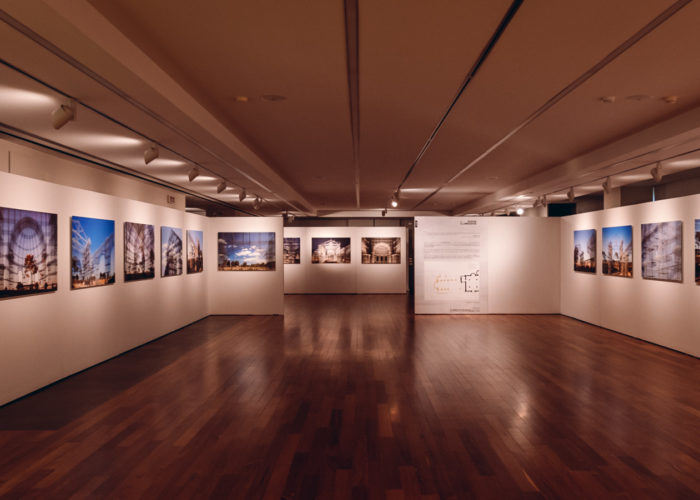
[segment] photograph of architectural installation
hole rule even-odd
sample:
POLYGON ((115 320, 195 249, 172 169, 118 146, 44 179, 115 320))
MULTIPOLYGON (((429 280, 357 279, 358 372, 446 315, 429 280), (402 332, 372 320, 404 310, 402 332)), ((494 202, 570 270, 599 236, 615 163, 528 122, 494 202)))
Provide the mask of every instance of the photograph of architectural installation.
POLYGON ((71 224, 71 289, 78 289, 107 285, 115 282, 115 221, 73 216, 71 224))
POLYGON ((696 219, 695 222, 695 280, 696 284, 700 285, 700 219, 696 219))
POLYGON ((351 239, 346 237, 344 238, 332 238, 325 237, 321 238, 312 238, 312 263, 351 263, 351 249, 350 245, 351 239))
POLYGON ((57 214, 12 209, 0 207, 0 298, 19 296, 53 291, 57 290, 57 214))
POLYGON ((275 232, 219 232, 218 237, 218 271, 274 271, 276 266, 275 255, 275 232))
POLYGON ((398 237, 390 237, 386 238, 376 237, 363 237, 361 246, 362 252, 361 264, 401 264, 401 239, 398 237))
POLYGON ((165 226, 161 226, 161 277, 182 275, 183 271, 183 252, 182 229, 169 227, 165 226))
POLYGON ((602 274, 613 276, 633 277, 633 265, 632 226, 628 226, 606 227, 602 229, 603 246, 602 255, 603 259, 602 264, 602 274))
POLYGON ((574 270, 579 272, 596 273, 596 229, 584 230, 574 231, 574 270))
POLYGON ((203 231, 187 230, 187 274, 198 273, 203 272, 203 231))
POLYGON ((642 224, 641 228, 642 244, 642 278, 647 279, 678 282, 682 282, 682 221, 642 224))
POLYGON ((283 264, 300 264, 300 237, 285 237, 283 241, 283 264))
POLYGON ((155 274, 154 225, 124 222, 124 273, 125 281, 133 281, 154 278, 155 274))

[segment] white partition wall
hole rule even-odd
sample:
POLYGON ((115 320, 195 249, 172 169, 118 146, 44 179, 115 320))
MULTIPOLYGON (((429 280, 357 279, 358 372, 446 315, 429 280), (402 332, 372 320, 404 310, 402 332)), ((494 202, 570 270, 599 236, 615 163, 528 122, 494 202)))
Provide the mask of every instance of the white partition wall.
POLYGON ((208 268, 209 282, 209 314, 283 314, 284 286, 284 268, 282 263, 283 217, 232 217, 209 219, 209 231, 205 238, 207 248, 205 251, 208 258, 205 264, 208 268), (272 232, 275 236, 275 270, 257 271, 218 271, 218 233, 259 233, 261 232, 272 232))
POLYGON ((415 232, 415 310, 417 314, 526 313, 559 313, 559 244, 560 224, 558 219, 493 217, 417 217, 415 232), (479 293, 474 290, 474 274, 479 268, 479 293), (443 241, 448 248, 439 248, 443 241))
POLYGON ((168 226, 207 232, 209 221, 203 217, 164 207, 0 172, 0 206, 9 208, 57 214, 57 256, 58 290, 53 292, 0 300, 0 405, 62 378, 205 317, 209 314, 206 272, 160 278, 160 226, 168 226), (71 216, 115 220, 115 262, 116 280, 114 284, 92 288, 71 290, 71 216), (124 225, 127 221, 154 225, 155 234, 155 278, 140 281, 124 282, 124 225))
POLYGON ((300 264, 284 264, 284 293, 351 293, 405 293, 407 289, 406 240, 406 229, 402 227, 288 227, 284 229, 285 237, 300 238, 300 264), (362 238, 401 238, 401 262, 396 264, 362 264, 362 238), (312 263, 312 238, 351 238, 351 262, 330 264, 312 263))
POLYGON ((700 195, 691 196, 599 211, 562 218, 561 231, 561 313, 588 322, 700 357, 700 286, 695 284, 694 221, 700 218, 700 195), (642 279, 641 224, 682 220, 683 279, 681 283, 642 279), (602 275, 602 227, 631 225, 633 230, 632 278, 602 275), (596 229, 597 233, 597 270, 595 274, 575 272, 573 268, 574 230, 596 229))

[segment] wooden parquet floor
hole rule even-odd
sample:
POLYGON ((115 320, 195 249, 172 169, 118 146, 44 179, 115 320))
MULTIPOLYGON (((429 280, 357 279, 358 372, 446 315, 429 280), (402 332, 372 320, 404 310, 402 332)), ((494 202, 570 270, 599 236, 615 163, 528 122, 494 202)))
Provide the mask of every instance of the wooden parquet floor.
POLYGON ((213 316, 0 409, 0 498, 155 498, 388 499, 491 498, 641 499, 700 498, 700 360, 560 316, 412 316, 407 296, 287 296, 284 317, 213 316))

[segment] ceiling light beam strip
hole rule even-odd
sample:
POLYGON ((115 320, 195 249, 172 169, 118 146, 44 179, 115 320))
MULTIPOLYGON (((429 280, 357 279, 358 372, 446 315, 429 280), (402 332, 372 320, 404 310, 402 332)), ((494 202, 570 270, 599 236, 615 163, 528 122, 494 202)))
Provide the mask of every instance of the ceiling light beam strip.
MULTIPOLYGON (((0 21, 4 22, 17 31, 21 33, 85 75, 150 117, 233 170, 301 213, 308 213, 274 192, 256 179, 229 162, 169 121, 135 99, 92 70, 28 27, 14 18, 5 11, 0 8, 0 21)), ((143 137, 143 135, 111 117, 81 102, 76 101, 87 108, 143 137)), ((42 84, 57 91, 66 96, 66 94, 20 70, 13 65, 5 63, 8 67, 15 69, 42 84)))
POLYGON ((344 12, 346 43, 346 52, 349 105, 353 154, 354 178, 356 202, 356 207, 360 209, 360 164, 359 160, 360 150, 360 121, 359 86, 359 11, 358 0, 344 0, 344 12))
POLYGON ((617 47, 597 63, 553 96, 518 125, 476 158, 413 207, 414 210, 462 175, 493 152, 521 130, 527 126, 592 77, 651 32, 669 19, 693 0, 678 0, 617 47))
POLYGON ((473 79, 488 57, 491 52, 522 4, 524 0, 514 0, 500 22, 498 26, 484 47, 476 60, 473 64, 452 100, 419 152, 416 158, 397 187, 396 192, 401 189, 425 154, 458 101, 461 97, 469 84, 473 79))

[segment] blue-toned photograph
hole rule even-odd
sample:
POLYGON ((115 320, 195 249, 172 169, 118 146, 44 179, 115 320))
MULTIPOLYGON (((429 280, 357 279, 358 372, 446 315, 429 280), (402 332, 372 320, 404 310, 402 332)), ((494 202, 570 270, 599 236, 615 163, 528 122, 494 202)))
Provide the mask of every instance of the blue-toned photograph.
POLYGON ((256 232, 252 233, 234 232, 219 232, 218 237, 218 271, 270 271, 275 270, 275 232, 256 232))
POLYGON ((627 277, 633 277, 632 265, 633 261, 632 254, 633 250, 632 241, 632 225, 627 226, 607 227, 602 228, 602 239, 603 246, 602 255, 603 259, 602 266, 602 273, 605 275, 627 277))
POLYGON ((198 273, 203 272, 203 231, 187 230, 187 274, 198 273))
POLYGON ((596 229, 584 230, 574 231, 574 270, 579 272, 596 273, 596 229))
POLYGON ((107 285, 115 282, 115 221, 73 216, 71 224, 71 289, 78 289, 107 285))
POLYGON ((57 218, 56 214, 13 209, 0 207, 0 298, 13 297, 39 293, 57 291, 57 218))
POLYGON ((182 229, 169 227, 165 226, 161 226, 161 276, 164 277, 181 275, 183 272, 183 250, 182 229))

